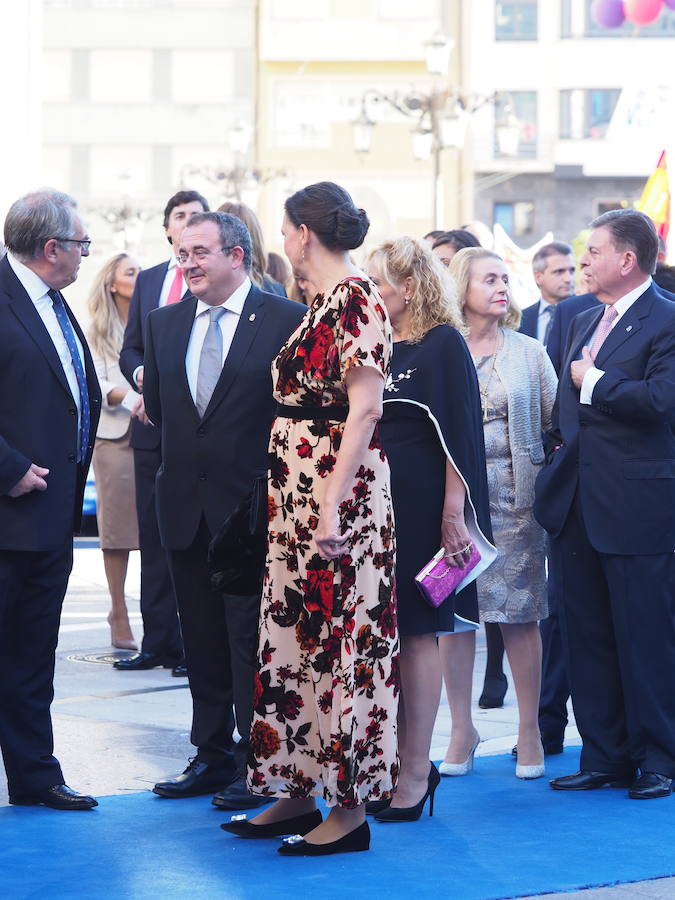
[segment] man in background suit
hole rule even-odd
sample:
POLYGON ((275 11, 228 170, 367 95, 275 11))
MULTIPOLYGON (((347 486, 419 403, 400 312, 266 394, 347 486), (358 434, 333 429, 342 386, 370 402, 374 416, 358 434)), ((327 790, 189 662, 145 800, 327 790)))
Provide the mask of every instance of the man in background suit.
POLYGON ((244 772, 253 707, 253 689, 260 596, 222 596, 211 589, 207 560, 209 543, 226 518, 251 491, 256 477, 267 472, 268 444, 274 408, 270 364, 307 310, 300 304, 263 292, 250 283, 251 239, 244 223, 232 215, 215 212, 193 214, 181 236, 178 255, 193 296, 184 302, 151 312, 147 320, 144 389, 147 416, 161 429, 162 463, 157 476, 157 509, 162 542, 167 551, 178 604, 193 704, 192 741, 198 752, 181 776, 157 784, 154 789, 160 796, 178 798, 224 790, 214 798, 215 805, 233 809, 258 806, 266 800, 247 793, 244 772), (233 746, 233 703, 241 742, 233 746))
POLYGON ((599 300, 592 294, 586 293, 579 295, 571 296, 561 301, 556 307, 553 315, 547 343, 547 351, 558 376, 560 376, 566 342, 570 326, 577 315, 589 309, 600 310, 599 300))
POLYGON ((72 197, 52 190, 41 190, 15 201, 5 220, 6 255, 0 262, 0 514, 0 741, 8 783, 10 803, 20 805, 42 804, 57 809, 84 810, 98 805, 92 797, 76 793, 67 786, 54 750, 50 710, 60 614, 72 565, 72 533, 80 526, 83 495, 101 408, 101 394, 86 339, 59 291, 76 280, 82 257, 88 256, 90 241, 72 197))
POLYGON ((559 303, 573 294, 575 289, 576 264, 572 247, 568 244, 561 242, 552 242, 539 248, 532 261, 534 279, 541 293, 540 300, 523 310, 519 331, 538 340, 547 346, 555 309, 559 303))
MULTIPOLYGON (((134 451, 135 484, 141 558, 141 594, 140 605, 143 622, 143 639, 140 652, 132 657, 116 661, 113 667, 123 671, 138 671, 158 666, 173 667, 172 675, 186 675, 175 597, 169 573, 166 555, 160 540, 155 503, 155 477, 161 461, 160 430, 149 422, 145 414, 142 391, 143 387, 144 327, 147 316, 151 310, 179 301, 188 294, 181 270, 173 254, 170 259, 139 274, 132 297, 120 360, 120 368, 134 389, 141 392, 132 420, 130 444, 134 451)), ((169 199, 164 212, 164 228, 169 243, 175 251, 181 233, 191 213, 208 211, 207 200, 196 191, 180 191, 169 199)))
POLYGON ((670 795, 675 774, 675 699, 671 686, 675 662, 675 325, 675 305, 651 283, 659 245, 652 220, 635 210, 615 210, 595 219, 581 264, 587 286, 604 306, 578 315, 571 328, 555 406, 548 461, 537 478, 535 516, 551 535, 553 555, 562 577, 561 627, 568 654, 568 670, 576 720, 583 742, 579 773, 551 780, 553 789, 573 791, 627 785, 631 799, 649 799, 670 795))

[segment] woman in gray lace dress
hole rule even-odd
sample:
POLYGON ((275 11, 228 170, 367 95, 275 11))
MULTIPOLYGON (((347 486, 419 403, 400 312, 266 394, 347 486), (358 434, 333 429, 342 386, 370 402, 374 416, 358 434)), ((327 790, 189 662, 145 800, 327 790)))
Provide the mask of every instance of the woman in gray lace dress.
MULTIPOLYGON (((507 267, 500 256, 478 247, 458 251, 451 264, 468 333, 467 342, 477 370, 482 407, 492 527, 498 554, 496 561, 477 581, 480 621, 499 623, 514 680, 519 710, 518 755, 517 776, 525 779, 544 775, 543 754, 538 725, 541 661, 541 644, 537 622, 548 615, 545 571, 546 545, 544 531, 533 518, 534 480, 544 460, 541 432, 549 427, 557 383, 555 372, 541 343, 515 331, 521 315, 510 301, 507 267)), ((457 668, 466 667, 470 653, 458 658, 455 644, 448 643, 446 648, 456 656, 448 665, 448 691, 453 721, 452 736, 442 774, 465 774, 478 737, 470 716, 470 706, 452 697, 469 679, 457 677, 457 668)))

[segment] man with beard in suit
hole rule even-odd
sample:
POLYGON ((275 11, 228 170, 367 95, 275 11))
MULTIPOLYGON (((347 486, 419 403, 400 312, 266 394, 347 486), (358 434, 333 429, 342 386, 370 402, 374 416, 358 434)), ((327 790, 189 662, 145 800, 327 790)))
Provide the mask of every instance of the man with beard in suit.
POLYGON ((675 775, 675 701, 669 682, 675 667, 675 306, 651 281, 659 246, 652 220, 636 210, 614 210, 595 219, 581 265, 587 287, 603 305, 576 316, 570 331, 555 407, 547 463, 538 475, 534 515, 550 534, 553 556, 562 581, 561 626, 567 651, 569 680, 576 720, 583 742, 579 773, 551 780, 554 790, 590 790, 605 786, 628 786, 631 799, 651 799, 670 795, 675 775))
POLYGON ((307 311, 303 305, 264 292, 250 283, 251 239, 244 223, 228 213, 193 213, 181 236, 178 257, 193 297, 151 313, 147 321, 144 384, 147 415, 161 430, 162 462, 157 479, 157 504, 160 533, 167 555, 177 598, 193 705, 192 741, 198 753, 179 777, 156 784, 154 791, 161 796, 176 798, 223 791, 214 798, 215 805, 229 809, 252 808, 266 801, 247 792, 244 773, 253 705, 253 690, 260 595, 232 597, 212 591, 207 562, 209 542, 226 518, 251 491, 256 477, 266 472, 268 443, 275 406, 272 393, 271 363, 307 311), (241 742, 233 745, 233 704, 241 742))
POLYGON ((196 191, 179 191, 168 200, 164 213, 164 230, 174 253, 169 260, 139 273, 131 302, 119 367, 134 389, 141 392, 133 414, 130 443, 134 453, 136 499, 141 559, 141 593, 140 606, 143 623, 143 639, 140 652, 129 658, 117 660, 113 666, 120 671, 139 671, 161 666, 172 667, 172 674, 179 676, 186 674, 175 598, 165 553, 160 540, 155 504, 155 477, 161 461, 160 433, 158 428, 149 422, 145 413, 143 394, 144 325, 149 311, 182 300, 188 293, 181 268, 176 263, 175 252, 181 232, 192 213, 208 211, 207 200, 196 191))
POLYGON ((81 523, 83 495, 101 408, 101 391, 85 337, 60 291, 76 280, 82 258, 88 256, 90 241, 74 200, 66 194, 43 189, 16 200, 7 214, 4 232, 8 253, 0 262, 0 498, 0 742, 12 805, 45 805, 55 809, 85 810, 98 805, 94 798, 76 793, 65 784, 61 768, 54 754, 50 709, 60 616, 73 558, 72 534, 81 523))

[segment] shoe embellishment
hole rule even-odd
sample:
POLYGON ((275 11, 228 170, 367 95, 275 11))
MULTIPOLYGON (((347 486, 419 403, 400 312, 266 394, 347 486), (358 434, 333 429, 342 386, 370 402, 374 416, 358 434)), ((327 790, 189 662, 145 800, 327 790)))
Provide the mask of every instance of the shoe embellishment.
POLYGON ((243 821, 247 820, 247 816, 244 814, 241 814, 232 816, 230 821, 234 822, 243 821))
POLYGON ((303 835, 295 834, 284 839, 283 843, 288 844, 296 844, 304 841, 303 835))

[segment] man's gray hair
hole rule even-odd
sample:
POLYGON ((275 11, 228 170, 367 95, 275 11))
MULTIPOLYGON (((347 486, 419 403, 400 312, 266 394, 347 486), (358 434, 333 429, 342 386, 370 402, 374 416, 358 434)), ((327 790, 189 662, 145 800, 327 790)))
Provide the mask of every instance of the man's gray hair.
POLYGON ((242 247, 243 253, 243 265, 246 272, 250 274, 252 262, 252 242, 247 226, 239 219, 229 213, 215 212, 192 213, 185 227, 189 227, 206 222, 213 222, 218 228, 222 246, 230 248, 236 246, 242 247))
POLYGON ((554 241, 540 247, 533 257, 532 264, 534 272, 542 272, 546 270, 548 258, 554 255, 561 255, 566 256, 574 254, 572 246, 564 242, 554 241))
POLYGON ((6 216, 4 227, 4 239, 7 249, 20 259, 33 259, 40 254, 47 241, 54 238, 61 239, 71 238, 75 232, 72 213, 78 207, 75 199, 64 193, 47 188, 27 194, 14 202, 6 216))

